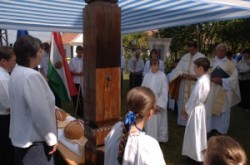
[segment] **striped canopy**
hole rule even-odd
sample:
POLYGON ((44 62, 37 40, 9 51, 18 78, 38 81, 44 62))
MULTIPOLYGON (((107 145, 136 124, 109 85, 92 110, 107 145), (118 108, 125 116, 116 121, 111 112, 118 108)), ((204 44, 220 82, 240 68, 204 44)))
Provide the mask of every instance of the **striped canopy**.
MULTIPOLYGON (((119 0, 118 4, 121 8, 122 12, 122 34, 141 31, 185 25, 196 23, 231 19, 238 18, 250 17, 250 0, 119 0)), ((82 32, 83 26, 83 11, 86 4, 85 4, 84 0, 36 0, 38 1, 30 0, 5 0, 0 2, 0 29, 23 29, 37 31, 49 31, 72 32, 82 32)))

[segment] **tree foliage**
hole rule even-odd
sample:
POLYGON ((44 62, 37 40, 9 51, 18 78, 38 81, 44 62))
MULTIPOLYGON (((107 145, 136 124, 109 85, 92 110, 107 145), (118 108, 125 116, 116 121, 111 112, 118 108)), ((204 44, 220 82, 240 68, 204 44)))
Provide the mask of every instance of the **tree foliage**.
MULTIPOLYGON (((199 45, 199 51, 203 53, 207 56, 210 56, 214 51, 216 46, 220 43, 226 43, 233 54, 240 52, 243 48, 250 47, 250 18, 246 18, 244 19, 239 19, 217 22, 202 23, 185 26, 173 27, 163 29, 159 29, 158 31, 154 32, 153 37, 158 38, 172 38, 170 49, 171 56, 167 60, 167 65, 169 65, 176 59, 180 58, 187 52, 186 47, 187 41, 192 40, 196 40, 199 45)), ((139 51, 143 58, 146 59, 148 56, 148 33, 141 32, 123 36, 123 45, 125 52, 125 58, 129 59, 135 51, 139 51)))

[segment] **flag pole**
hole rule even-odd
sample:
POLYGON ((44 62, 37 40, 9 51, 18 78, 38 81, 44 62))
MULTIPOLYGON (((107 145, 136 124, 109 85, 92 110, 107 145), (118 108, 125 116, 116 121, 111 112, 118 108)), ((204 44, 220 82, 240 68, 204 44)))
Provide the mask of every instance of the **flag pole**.
POLYGON ((75 112, 75 116, 76 118, 77 114, 79 103, 80 96, 81 88, 82 80, 82 76, 80 79, 80 85, 79 86, 77 99, 75 112))

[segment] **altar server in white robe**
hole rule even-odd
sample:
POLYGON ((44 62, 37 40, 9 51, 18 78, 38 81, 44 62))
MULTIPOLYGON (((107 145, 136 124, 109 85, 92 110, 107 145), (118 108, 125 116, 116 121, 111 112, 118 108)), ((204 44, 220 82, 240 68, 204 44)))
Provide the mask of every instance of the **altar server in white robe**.
POLYGON ((110 132, 105 139, 105 154, 104 165, 160 165, 164 165, 166 164, 160 147, 158 142, 153 138, 147 135, 143 131, 143 127, 154 114, 155 101, 155 97, 153 92, 149 88, 143 87, 135 87, 128 92, 125 103, 127 112, 124 122, 120 122, 116 123, 110 132))
POLYGON ((15 51, 17 65, 13 70, 10 77, 9 84, 10 110, 11 114, 10 125, 10 138, 14 147, 15 161, 16 164, 29 165, 41 164, 42 165, 54 165, 53 156, 57 148, 57 132, 55 114, 55 101, 54 96, 49 87, 47 82, 40 72, 33 69, 40 63, 44 53, 41 47, 42 42, 38 39, 28 35, 19 38, 14 45, 14 53, 15 51))
POLYGON ((198 46, 196 42, 195 41, 191 41, 187 43, 187 46, 189 53, 185 54, 180 60, 175 69, 172 70, 170 80, 169 86, 169 90, 171 97, 177 100, 178 109, 178 113, 177 124, 180 125, 184 126, 186 125, 186 121, 187 120, 182 117, 182 110, 184 107, 187 101, 190 96, 192 88, 194 85, 196 80, 194 70, 194 66, 193 62, 197 59, 205 56, 199 52, 198 51, 198 46))
POLYGON ((156 110, 159 112, 151 118, 145 125, 145 131, 148 135, 153 137, 160 142, 167 142, 168 140, 168 130, 167 111, 168 91, 168 85, 166 76, 163 72, 159 70, 159 60, 157 59, 152 59, 150 62, 151 67, 151 71, 145 75, 144 80, 143 78, 142 86, 144 86, 150 88, 154 93, 156 97, 156 110))
POLYGON ((209 94, 208 99, 206 103, 207 115, 207 131, 210 132, 210 131, 222 134, 226 134, 228 132, 230 120, 231 107, 238 104, 241 100, 238 81, 238 74, 237 69, 235 65, 232 61, 228 60, 226 56, 227 50, 227 46, 224 44, 219 44, 216 48, 216 53, 215 62, 210 72, 211 73, 214 69, 219 67, 224 71, 226 72, 229 77, 228 78, 214 77, 211 76, 211 90, 209 94))
POLYGON ((186 127, 185 132, 182 151, 182 155, 185 155, 194 160, 198 162, 203 162, 204 158, 204 150, 206 149, 207 145, 206 119, 206 111, 204 103, 206 101, 208 94, 210 90, 210 78, 207 72, 210 66, 210 63, 208 59, 203 57, 198 59, 194 61, 195 67, 194 65, 194 70, 196 74, 197 78, 197 82, 192 90, 190 97, 183 110, 183 116, 187 118, 188 118, 186 127))
POLYGON ((151 69, 150 62, 150 60, 155 59, 159 60, 159 70, 163 72, 164 74, 165 70, 165 66, 163 61, 161 59, 160 61, 159 53, 156 49, 152 49, 150 53, 150 59, 147 61, 146 62, 144 66, 143 75, 144 76, 147 74, 145 73, 149 73, 151 69))

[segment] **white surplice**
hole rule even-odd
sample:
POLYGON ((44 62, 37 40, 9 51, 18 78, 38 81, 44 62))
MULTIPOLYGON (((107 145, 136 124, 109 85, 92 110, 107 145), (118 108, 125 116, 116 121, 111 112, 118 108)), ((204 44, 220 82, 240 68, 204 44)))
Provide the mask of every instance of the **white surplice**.
MULTIPOLYGON (((133 134, 129 134, 128 138, 124 152, 123 163, 121 164, 126 165, 164 165, 166 164, 160 147, 158 142, 153 138, 147 135, 143 132, 139 132, 141 133, 133 134)), ((123 127, 123 122, 119 122, 114 125, 114 126, 108 135, 106 136, 105 141, 105 154, 104 165, 119 165, 118 161, 117 160, 119 148, 119 145, 122 133, 123 127)))
POLYGON ((142 86, 150 88, 154 93, 156 97, 156 103, 160 108, 160 112, 159 112, 150 119, 145 125, 145 130, 146 134, 153 137, 160 142, 167 142, 168 140, 168 128, 167 111, 168 91, 168 85, 166 76, 163 72, 159 71, 155 73, 154 73, 150 72, 146 74, 143 80, 142 85, 142 86))
MULTIPOLYGON (((231 107, 237 104, 241 101, 239 86, 238 81, 238 72, 236 68, 235 66, 229 78, 223 78, 222 81, 222 86, 216 84, 212 82, 211 85, 211 89, 206 103, 207 117, 207 132, 209 132, 213 129, 215 129, 221 133, 226 134, 229 128, 231 107), (215 103, 217 96, 218 92, 221 86, 226 93, 226 96, 222 107, 220 115, 216 115, 212 114, 213 107, 215 103)), ((226 57, 222 59, 220 59, 216 57, 215 59, 215 63, 213 66, 212 70, 213 70, 218 66, 227 72, 228 64, 233 65, 234 65, 232 61, 228 60, 226 57)))
MULTIPOLYGON (((174 80, 179 76, 180 76, 185 73, 192 74, 190 75, 195 75, 194 70, 194 64, 193 62, 197 59, 205 56, 199 52, 195 53, 192 57, 190 53, 185 54, 181 59, 177 65, 175 69, 172 70, 171 75, 169 80, 170 82, 174 80)), ((182 125, 186 125, 186 120, 182 117, 181 113, 187 101, 192 90, 192 88, 195 83, 194 81, 186 80, 182 79, 180 85, 178 98, 177 102, 178 106, 178 113, 177 124, 182 125), (183 88, 187 87, 188 89, 187 91, 183 88)))
POLYGON ((199 77, 192 91, 189 99, 185 106, 185 110, 188 115, 187 125, 186 126, 184 138, 182 151, 182 155, 186 155, 194 160, 201 162, 204 160, 204 156, 202 152, 206 149, 207 145, 206 119, 206 111, 204 103, 206 100, 210 90, 210 80, 209 75, 206 74, 200 77, 199 77))

